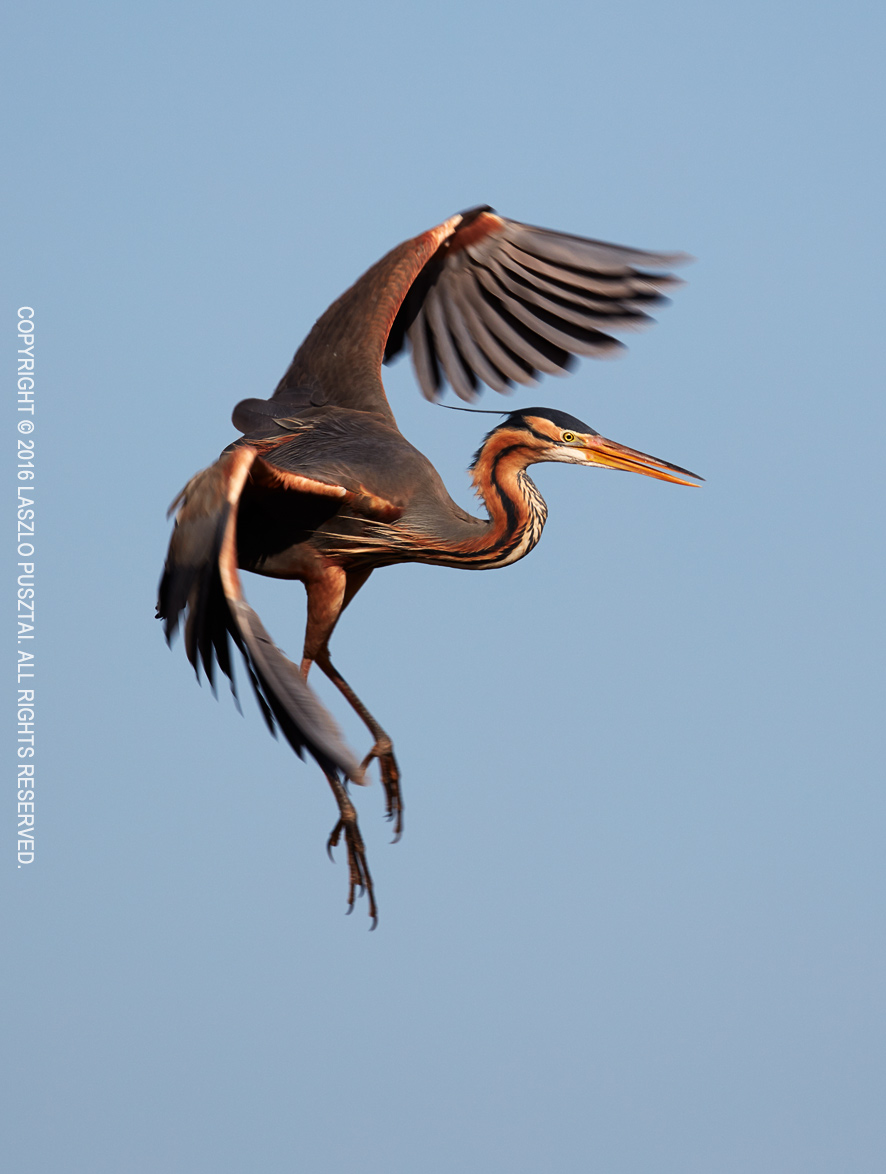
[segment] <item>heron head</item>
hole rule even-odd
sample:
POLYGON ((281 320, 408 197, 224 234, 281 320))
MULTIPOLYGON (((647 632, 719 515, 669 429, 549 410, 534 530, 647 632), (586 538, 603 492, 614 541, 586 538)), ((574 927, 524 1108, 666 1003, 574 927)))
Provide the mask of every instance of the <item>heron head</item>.
POLYGON ((688 485, 694 483, 672 474, 682 474, 698 481, 703 480, 690 471, 607 439, 575 417, 560 410, 547 408, 528 408, 512 413, 487 436, 487 441, 503 432, 509 432, 531 456, 529 463, 552 461, 631 471, 674 483, 688 485))

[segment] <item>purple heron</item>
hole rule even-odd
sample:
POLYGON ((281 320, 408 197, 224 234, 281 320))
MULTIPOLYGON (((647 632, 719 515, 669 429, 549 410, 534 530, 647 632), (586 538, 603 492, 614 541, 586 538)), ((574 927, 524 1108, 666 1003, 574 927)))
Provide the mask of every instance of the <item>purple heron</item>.
POLYGON ((577 418, 552 408, 527 408, 511 412, 484 438, 469 471, 488 515, 480 519, 462 510, 449 496, 437 471, 399 432, 382 384, 381 365, 409 347, 420 388, 435 401, 446 383, 463 400, 473 400, 481 382, 501 393, 514 384, 534 384, 539 373, 564 374, 577 356, 609 357, 623 345, 610 335, 648 323, 647 309, 663 301, 662 291, 678 282, 667 270, 689 258, 681 254, 650 253, 546 230, 501 218, 486 206, 460 214, 391 250, 319 318, 270 399, 245 399, 233 411, 233 423, 242 434, 214 463, 191 479, 172 505, 179 508, 160 587, 158 609, 169 641, 183 620, 186 653, 199 678, 201 666, 212 685, 215 660, 234 686, 229 639, 239 650, 268 727, 280 731, 301 758, 306 749, 324 772, 340 810, 327 850, 344 840, 349 864, 349 912, 358 891, 366 893, 374 927, 377 907, 363 842, 346 783, 365 783, 368 764, 376 759, 396 839, 402 830, 400 775, 390 738, 330 660, 329 641, 339 617, 376 568, 408 561, 471 569, 501 568, 522 558, 538 543, 547 508, 526 468, 545 460, 625 470, 684 485, 696 474, 604 438, 577 418), (303 582, 307 595, 307 622, 302 661, 297 666, 275 645, 243 595, 239 570, 303 582), (334 683, 368 728, 374 744, 360 762, 306 682, 313 663, 334 683))

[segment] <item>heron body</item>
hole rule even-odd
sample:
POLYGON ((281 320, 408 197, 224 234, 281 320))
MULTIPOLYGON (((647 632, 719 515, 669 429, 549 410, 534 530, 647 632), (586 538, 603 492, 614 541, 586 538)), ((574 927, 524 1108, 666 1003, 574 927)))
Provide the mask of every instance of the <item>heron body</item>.
POLYGON ((397 838, 403 828, 400 777, 390 738, 331 662, 328 644, 338 618, 374 569, 405 561, 477 570, 503 567, 525 556, 539 540, 548 511, 527 470, 532 463, 552 461, 623 469, 682 484, 688 471, 605 439, 583 422, 554 408, 528 408, 512 412, 485 437, 470 470, 487 516, 475 517, 454 503, 435 468, 398 430, 381 382, 381 364, 408 346, 422 391, 435 400, 446 381, 461 398, 472 400, 482 382, 501 392, 515 383, 533 384, 540 373, 565 374, 577 354, 604 356, 621 346, 607 331, 640 327, 674 279, 666 270, 685 257, 641 252, 503 220, 486 207, 461 214, 391 251, 338 299, 316 323, 270 400, 246 399, 234 409, 233 422, 243 434, 182 490, 157 605, 169 640, 184 618, 187 657, 212 683, 216 662, 233 683, 230 641, 242 652, 250 680, 272 733, 279 729, 301 757, 306 749, 323 770, 339 805, 339 819, 327 843, 330 850, 344 837, 350 868, 349 910, 359 889, 366 892, 374 925, 377 911, 372 881, 347 782, 364 783, 367 765, 376 759, 397 838), (301 665, 295 666, 275 645, 242 594, 239 570, 303 582, 307 593, 307 624, 301 665), (314 662, 331 679, 368 727, 374 744, 361 763, 347 745, 306 681, 314 662))

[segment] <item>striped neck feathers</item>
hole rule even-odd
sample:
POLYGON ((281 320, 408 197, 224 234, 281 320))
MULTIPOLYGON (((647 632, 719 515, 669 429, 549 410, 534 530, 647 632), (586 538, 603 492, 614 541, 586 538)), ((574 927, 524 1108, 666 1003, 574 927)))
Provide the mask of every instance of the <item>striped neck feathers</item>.
POLYGON ((498 428, 490 434, 477 454, 471 467, 472 481, 489 514, 489 528, 465 547, 463 564, 493 568, 507 565, 525 556, 538 542, 547 517, 547 507, 540 493, 526 471, 528 465, 538 460, 538 452, 525 444, 525 433, 518 429, 498 428))

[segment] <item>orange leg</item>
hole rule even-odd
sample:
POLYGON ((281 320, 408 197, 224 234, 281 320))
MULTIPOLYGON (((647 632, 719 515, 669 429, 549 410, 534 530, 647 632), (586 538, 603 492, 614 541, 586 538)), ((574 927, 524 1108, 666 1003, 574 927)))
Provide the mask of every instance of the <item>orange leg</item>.
POLYGON ((364 771, 373 759, 378 759, 381 779, 385 791, 387 819, 394 821, 394 843, 401 837, 403 822, 403 803, 399 784, 400 774, 390 738, 333 665, 329 657, 328 649, 324 648, 316 657, 317 665, 348 701, 370 731, 376 741, 361 764, 364 771))
POLYGON ((339 616, 369 577, 370 570, 347 573, 339 567, 330 566, 324 569, 323 575, 306 583, 308 598, 308 619, 301 671, 305 678, 314 662, 343 695, 374 737, 374 744, 362 763, 364 770, 374 758, 378 760, 382 784, 385 792, 387 818, 394 821, 394 840, 401 838, 403 822, 403 805, 400 787, 400 774, 390 738, 331 662, 328 643, 339 616))
MULTIPOLYGON (((312 663, 321 655, 344 606, 346 587, 346 574, 340 567, 326 566, 321 573, 304 581, 308 597, 308 612, 304 651, 300 669, 302 676, 306 680, 312 663)), ((335 774, 324 772, 339 808, 340 816, 327 841, 327 851, 332 860, 332 850, 344 835, 348 858, 349 878, 348 912, 353 910, 356 894, 366 891, 369 902, 369 912, 374 930, 377 920, 377 911, 372 880, 355 809, 347 790, 347 785, 335 774)))

